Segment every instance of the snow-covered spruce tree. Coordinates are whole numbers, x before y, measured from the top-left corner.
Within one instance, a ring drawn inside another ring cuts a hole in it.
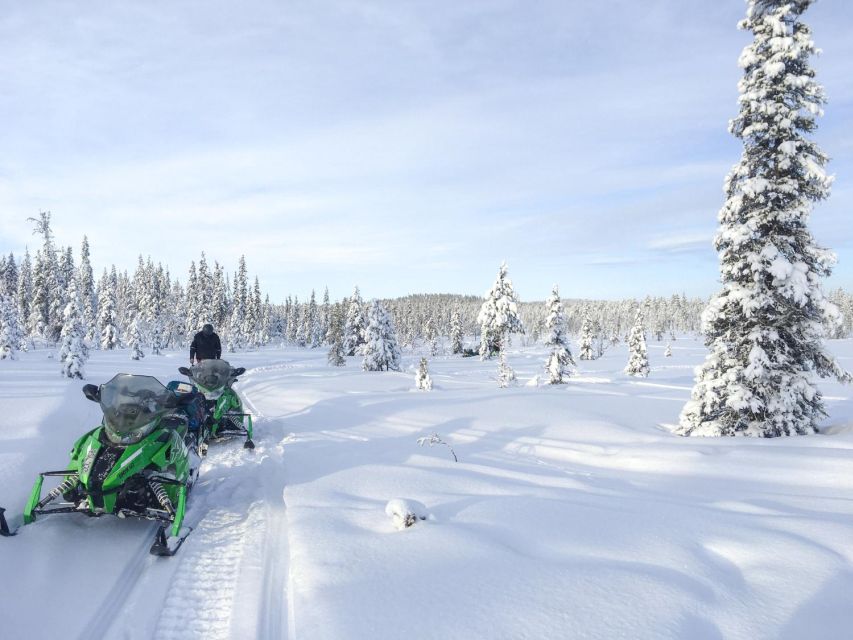
[[[638,377],[647,377],[650,370],[647,355],[647,350],[645,333],[642,312],[638,312],[628,340],[629,354],[629,361],[624,371],[627,375]]]
[[[142,352],[143,337],[141,313],[136,313],[134,316],[128,329],[128,346],[131,351],[131,359],[138,360],[146,355]]]
[[[326,339],[329,330],[331,314],[331,306],[328,288],[326,285],[324,292],[322,305],[320,309],[320,319],[319,326],[320,344],[327,344]]]
[[[21,337],[19,348],[23,350],[27,349],[29,345],[25,323],[29,317],[30,311],[30,302],[32,294],[32,264],[29,252],[27,247],[19,269],[19,276],[17,286],[16,299],[19,322],[19,334]]]
[[[59,355],[62,375],[69,378],[85,378],[84,365],[88,358],[88,348],[85,342],[85,329],[83,325],[83,312],[75,277],[70,277],[68,284],[67,301],[63,315],[63,323],[60,336],[61,341]]]
[[[518,313],[518,299],[508,275],[508,266],[504,261],[500,267],[497,279],[486,295],[477,318],[481,328],[481,342],[479,352],[482,359],[486,359],[503,350],[510,334],[523,332],[523,326]]]
[[[594,337],[592,323],[588,315],[585,314],[581,330],[579,354],[579,358],[582,360],[595,360],[595,351],[593,347]]]
[[[551,348],[551,353],[546,363],[545,368],[549,376],[549,384],[563,384],[572,374],[572,368],[575,363],[571,353],[568,336],[566,332],[565,319],[558,286],[554,285],[552,292],[546,302],[546,316],[545,326],[549,333],[546,338],[545,345]]]
[[[12,296],[0,287],[0,360],[6,359],[15,360],[20,340],[20,335],[17,306]]]
[[[85,338],[87,342],[98,343],[95,339],[98,333],[97,324],[97,300],[93,272],[90,260],[90,250],[87,238],[84,234],[81,250],[81,256],[77,274],[80,297],[83,313],[83,320],[85,331]]]
[[[672,349],[671,344],[668,343],[665,350],[664,355],[666,357],[672,357]]]
[[[356,285],[353,295],[349,300],[349,305],[344,327],[344,349],[347,356],[357,355],[361,347],[365,344],[366,326],[366,321],[364,313],[364,305],[358,288]]]
[[[345,366],[346,362],[343,338],[344,321],[343,314],[343,305],[337,303],[331,307],[329,313],[329,327],[324,340],[331,346],[328,353],[328,363],[333,366]]]
[[[747,15],[738,27],[752,31],[755,40],[744,49],[738,62],[745,72],[739,84],[739,115],[730,122],[730,132],[744,143],[743,155],[724,182],[727,199],[719,215],[720,226],[714,243],[719,254],[722,288],[703,314],[703,330],[710,353],[698,371],[692,397],[681,412],[679,434],[701,436],[742,435],[764,437],[814,433],[825,409],[814,375],[851,380],[821,343],[825,331],[840,321],[838,309],[823,296],[820,279],[830,274],[835,255],[818,246],[806,226],[814,203],[827,198],[832,180],[824,171],[828,156],[805,135],[813,132],[825,101],[824,90],[816,81],[808,60],[816,50],[810,30],[799,18],[814,0],[750,0]]]
[[[419,390],[429,391],[432,390],[432,381],[429,373],[427,358],[423,357],[420,360],[419,366],[415,377],[416,387]]]
[[[433,319],[430,315],[427,319],[423,329],[425,341],[428,343],[430,350],[430,355],[434,357],[438,352],[438,332]]]
[[[400,371],[401,353],[397,341],[396,331],[391,317],[379,301],[373,300],[370,305],[368,313],[368,324],[366,332],[366,342],[363,348],[364,357],[363,366],[364,371]]]
[[[114,290],[109,284],[109,277],[104,270],[99,287],[99,306],[98,324],[100,340],[100,348],[106,350],[115,350],[119,345],[118,331],[116,326],[115,297]]]
[[[450,330],[451,352],[454,354],[462,354],[464,349],[463,342],[463,327],[460,315],[458,310],[454,310],[451,316],[450,325]]]

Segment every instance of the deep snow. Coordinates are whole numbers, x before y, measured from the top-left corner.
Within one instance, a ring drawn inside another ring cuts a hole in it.
[[[665,343],[649,342],[650,378],[633,380],[622,373],[628,354],[622,345],[598,360],[579,362],[579,373],[568,385],[531,387],[524,384],[544,371],[546,349],[518,349],[508,357],[521,383],[510,389],[497,389],[497,363],[448,356],[429,359],[433,391],[414,391],[414,373],[421,355],[404,352],[402,373],[364,373],[355,357],[343,368],[327,367],[325,349],[273,349],[225,356],[249,370],[236,386],[257,418],[255,452],[245,452],[238,442],[213,445],[189,502],[188,522],[196,528],[176,557],[167,560],[147,555],[154,529],[149,523],[72,516],[44,518],[11,539],[0,539],[0,635],[4,638],[286,638],[338,640],[352,638],[762,638],[849,637],[853,626],[853,473],[853,419],[849,388],[823,382],[831,414],[822,435],[771,440],[679,438],[670,433],[692,385],[692,369],[707,353],[700,342],[686,338],[672,343],[673,358],[663,358]],[[19,514],[38,471],[63,468],[73,440],[99,420],[98,406],[83,399],[80,382],[60,379],[57,362],[40,350],[0,364],[0,505]],[[86,382],[102,383],[120,371],[152,374],[167,382],[186,359],[184,352],[134,362],[123,352],[92,352]],[[422,503],[430,518],[399,531],[384,510],[390,499]],[[853,368],[853,342],[829,343],[847,368]],[[454,448],[458,464],[442,445],[420,447],[417,440],[434,432]]]

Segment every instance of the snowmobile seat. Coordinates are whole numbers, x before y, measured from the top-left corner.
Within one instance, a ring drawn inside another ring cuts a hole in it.
[[[206,415],[204,395],[200,392],[196,386],[184,381],[173,381],[168,382],[167,388],[175,393],[181,399],[180,406],[186,415],[189,422],[189,431],[194,432],[198,431],[205,420]]]

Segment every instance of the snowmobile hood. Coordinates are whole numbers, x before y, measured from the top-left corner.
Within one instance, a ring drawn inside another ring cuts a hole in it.
[[[119,374],[100,387],[100,404],[103,411],[105,431],[109,440],[117,444],[132,444],[140,441],[154,429],[162,416],[175,406],[175,396],[154,377],[126,374]]]

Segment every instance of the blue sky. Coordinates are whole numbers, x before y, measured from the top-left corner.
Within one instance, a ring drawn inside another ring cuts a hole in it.
[[[328,285],[334,298],[347,294],[356,283],[369,298],[424,292],[484,293],[504,258],[522,299],[544,299],[555,281],[565,297],[609,298],[678,292],[704,296],[717,289],[717,261],[711,245],[725,175],[741,151],[725,127],[736,111],[737,58],[749,35],[734,28],[746,9],[742,0],[686,0],[387,2],[320,0],[309,2],[0,2],[0,251],[18,253],[35,242],[25,218],[50,209],[60,242],[78,247],[83,233],[89,234],[96,270],[110,263],[132,270],[139,252],[167,264],[181,277],[203,249],[233,270],[241,253],[275,300]],[[820,0],[805,15],[824,54],[814,62],[830,99],[817,136],[837,177],[832,198],[815,209],[812,228],[819,241],[837,251],[840,263],[829,285],[853,288],[853,229],[847,217],[853,203],[853,38],[853,8],[845,0]]]

